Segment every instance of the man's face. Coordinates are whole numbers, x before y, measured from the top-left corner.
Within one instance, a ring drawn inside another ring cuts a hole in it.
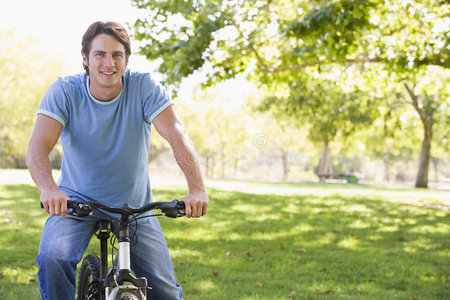
[[[97,35],[92,41],[88,58],[83,52],[83,63],[88,66],[90,79],[90,90],[93,96],[99,100],[107,101],[113,99],[121,91],[121,80],[128,62],[125,53],[125,48],[117,39],[110,35],[104,34]]]

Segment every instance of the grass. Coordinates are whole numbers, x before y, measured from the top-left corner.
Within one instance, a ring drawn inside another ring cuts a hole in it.
[[[210,189],[211,204],[207,216],[199,219],[176,219],[160,218],[172,256],[178,282],[184,287],[185,299],[438,299],[450,299],[450,192],[445,191],[386,188],[355,185],[240,183],[242,191],[231,191],[232,181]],[[37,253],[41,230],[46,217],[37,204],[38,194],[35,188],[29,185],[0,185],[0,299],[39,299],[34,259]],[[179,197],[185,191],[182,187],[171,185],[154,190],[156,200],[163,201]],[[90,245],[90,251],[97,251],[96,245]]]

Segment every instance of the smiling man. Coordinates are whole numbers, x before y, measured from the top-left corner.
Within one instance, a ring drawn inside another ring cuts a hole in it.
[[[126,68],[131,53],[129,35],[120,24],[113,22],[96,22],[88,28],[82,39],[82,56],[85,73],[57,79],[48,90],[40,105],[34,131],[29,144],[27,159],[29,170],[41,194],[40,199],[45,209],[50,215],[44,227],[37,259],[39,287],[42,299],[75,299],[75,288],[76,266],[80,261],[93,233],[98,215],[81,220],[67,215],[66,200],[94,201],[117,207],[127,204],[138,207],[153,201],[148,171],[148,156],[151,124],[155,127],[159,134],[168,141],[187,180],[189,193],[180,199],[186,203],[186,217],[202,217],[207,212],[208,198],[198,164],[198,158],[192,143],[174,110],[170,99],[162,87],[154,81],[148,73],[132,72]],[[152,299],[182,299],[182,289],[175,281],[173,268],[163,234],[156,218],[146,218],[139,226],[137,242],[131,249],[131,266],[136,275],[145,277],[152,288],[147,295]],[[60,137],[63,148],[63,158],[60,178],[57,184],[53,179],[49,154]]]
[[[119,42],[114,36],[106,34],[99,34],[90,42],[90,49],[84,49],[88,47],[89,43],[86,41],[86,46],[82,48],[83,64],[86,72],[89,76],[91,94],[97,99],[101,101],[109,101],[117,96],[121,90],[121,80],[127,66],[130,49]],[[88,40],[90,36],[86,36],[85,39]],[[105,51],[109,49],[109,53]]]

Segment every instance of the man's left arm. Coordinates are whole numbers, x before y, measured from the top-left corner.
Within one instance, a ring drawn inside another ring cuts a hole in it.
[[[177,162],[184,174],[188,183],[189,193],[180,200],[184,201],[186,205],[186,216],[196,218],[206,214],[209,199],[208,198],[199,164],[199,160],[193,144],[186,132],[182,123],[176,114],[172,104],[153,119],[152,123],[161,136],[168,141],[173,151]]]

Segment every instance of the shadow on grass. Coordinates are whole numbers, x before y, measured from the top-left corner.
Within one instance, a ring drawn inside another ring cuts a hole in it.
[[[374,193],[361,195],[338,193],[330,195],[304,195],[282,196],[274,194],[253,194],[210,189],[211,200],[207,216],[199,219],[176,219],[160,218],[172,256],[178,280],[185,290],[186,298],[197,299],[409,299],[450,299],[450,261],[449,212],[445,205],[427,205],[423,202],[407,202],[394,198],[387,199]],[[27,185],[1,185],[0,190],[0,231],[0,297],[13,296],[18,299],[39,299],[35,274],[36,270],[34,259],[37,255],[40,235],[47,216],[38,206],[39,196],[35,187]],[[186,191],[181,189],[154,190],[155,201],[169,201],[182,195]]]
[[[182,220],[182,226],[174,226],[170,220],[161,220],[173,256],[178,278],[192,298],[219,299],[286,299],[290,298],[313,299],[324,297],[350,299],[449,299],[450,265],[448,259],[450,246],[448,216],[449,210],[424,205],[392,201],[376,196],[361,196],[338,194],[327,196],[303,195],[299,196],[260,195],[212,190],[210,206],[207,217],[197,220]],[[181,191],[164,191],[154,192],[167,200],[177,196]]]

